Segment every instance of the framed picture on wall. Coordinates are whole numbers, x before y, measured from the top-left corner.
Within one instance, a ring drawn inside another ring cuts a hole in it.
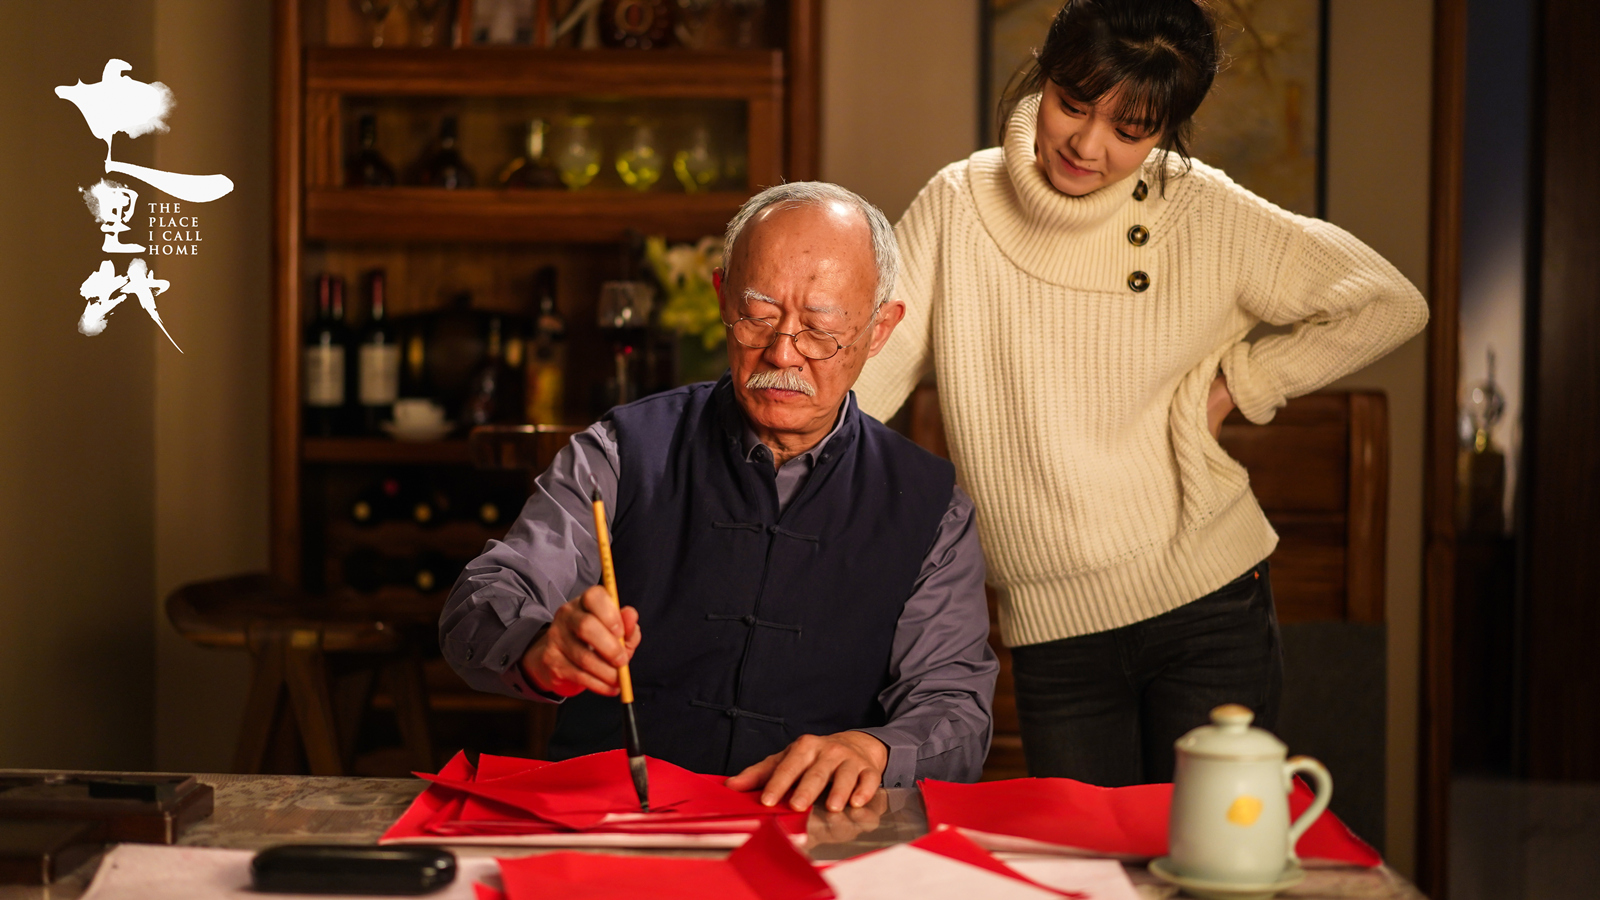
[[[1246,188],[1291,211],[1319,217],[1324,210],[1327,0],[1217,0],[1211,5],[1219,19],[1224,61],[1213,87],[1196,116],[1191,155],[1222,170]],[[981,146],[998,144],[997,106],[1008,83],[1031,61],[1063,0],[981,0],[984,5],[980,96],[983,104]]]

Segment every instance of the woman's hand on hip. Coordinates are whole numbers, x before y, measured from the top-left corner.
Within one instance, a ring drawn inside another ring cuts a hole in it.
[[[1227,415],[1236,407],[1228,389],[1225,376],[1219,373],[1211,383],[1207,403],[1208,430],[1214,439],[1219,438],[1222,424]]]

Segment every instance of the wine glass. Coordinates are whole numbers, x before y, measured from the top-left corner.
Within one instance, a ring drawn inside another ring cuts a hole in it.
[[[764,22],[766,0],[726,0],[734,16],[734,45],[740,49],[752,49],[760,46],[762,42],[762,30]]]
[[[368,22],[372,32],[372,47],[378,48],[383,46],[382,26],[393,6],[393,0],[351,0],[356,8]]]
[[[420,26],[420,38],[419,45],[425,47],[433,46],[435,38],[435,32],[438,16],[441,10],[446,4],[447,0],[406,0],[406,6]]]
[[[705,125],[698,125],[693,128],[689,145],[675,154],[672,169],[688,193],[696,193],[708,190],[717,179],[720,169],[720,164],[716,154],[712,151],[709,130]]]
[[[657,148],[652,126],[645,122],[635,120],[631,140],[616,158],[616,169],[624,184],[633,189],[641,192],[649,190],[659,179],[662,173],[662,160]]]
[[[561,180],[572,190],[579,190],[587,186],[598,173],[601,156],[601,150],[593,138],[591,131],[593,120],[591,116],[574,116],[568,123],[557,146],[554,158]]]

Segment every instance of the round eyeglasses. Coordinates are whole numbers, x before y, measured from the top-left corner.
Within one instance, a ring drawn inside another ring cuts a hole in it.
[[[806,358],[816,361],[828,360],[842,350],[854,345],[869,332],[878,312],[876,308],[858,336],[848,344],[841,344],[832,333],[816,329],[804,329],[796,333],[777,332],[774,324],[765,319],[745,317],[733,323],[724,322],[737,342],[743,346],[753,349],[765,349],[770,347],[782,336],[789,336],[793,340],[796,351]]]

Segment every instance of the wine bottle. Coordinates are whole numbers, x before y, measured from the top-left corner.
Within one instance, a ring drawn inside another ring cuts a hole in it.
[[[447,409],[447,417],[455,421],[462,421],[464,404],[472,379],[485,359],[486,315],[473,307],[473,296],[470,291],[460,291],[453,296],[446,307],[430,314],[427,332],[427,369],[432,397]]]
[[[436,551],[429,550],[419,553],[412,562],[411,571],[411,582],[416,589],[424,593],[429,593],[449,587],[465,566]]]
[[[452,513],[452,502],[449,492],[437,484],[419,479],[404,485],[402,503],[411,521],[417,525],[424,527],[435,527],[449,520]]]
[[[507,408],[508,390],[512,379],[503,357],[503,317],[496,315],[490,317],[484,359],[470,379],[461,421],[470,426],[487,424],[520,412],[516,407]]]
[[[488,528],[505,528],[519,515],[526,500],[526,492],[521,492],[498,488],[489,488],[477,493],[472,512],[474,517],[479,524]]]
[[[566,322],[556,305],[556,268],[548,265],[537,272],[534,281],[534,298],[536,314],[532,349],[525,376],[528,421],[537,424],[560,424],[564,417],[564,391]]]
[[[307,434],[326,437],[340,433],[347,394],[347,380],[346,347],[348,336],[343,319],[343,281],[338,276],[324,273],[317,280],[317,316],[307,327],[303,347],[303,378]]]
[[[383,269],[374,269],[365,278],[369,301],[370,315],[359,346],[359,396],[364,430],[370,434],[380,433],[382,422],[390,418],[393,405],[399,394],[401,354],[395,331],[388,318],[386,310],[386,277]]]
[[[361,489],[351,504],[350,518],[355,524],[363,526],[372,526],[388,520],[399,518],[401,513],[401,482],[393,476],[383,478]]]
[[[533,189],[554,189],[562,187],[560,177],[553,164],[545,155],[545,139],[549,129],[543,118],[534,118],[530,121],[522,153],[503,168],[498,178],[500,186],[510,188]]]
[[[524,422],[526,388],[527,334],[528,323],[523,316],[507,317],[504,325],[502,358],[504,365],[505,382],[500,387],[497,405],[497,420],[504,422]]]
[[[344,583],[364,594],[370,594],[383,586],[410,581],[410,567],[405,560],[391,559],[375,549],[364,546],[354,549],[344,556]]]
[[[347,187],[392,187],[396,182],[394,170],[376,149],[376,117],[371,114],[364,114],[359,118],[358,131],[358,149],[346,160],[345,183]]]
[[[474,174],[457,151],[457,120],[455,116],[444,116],[441,121],[437,150],[422,169],[421,180],[422,185],[450,189],[474,188],[476,182]]]
[[[414,398],[426,398],[431,396],[431,380],[429,376],[429,348],[427,320],[424,316],[413,315],[405,318],[399,327],[401,351],[400,396]]]

